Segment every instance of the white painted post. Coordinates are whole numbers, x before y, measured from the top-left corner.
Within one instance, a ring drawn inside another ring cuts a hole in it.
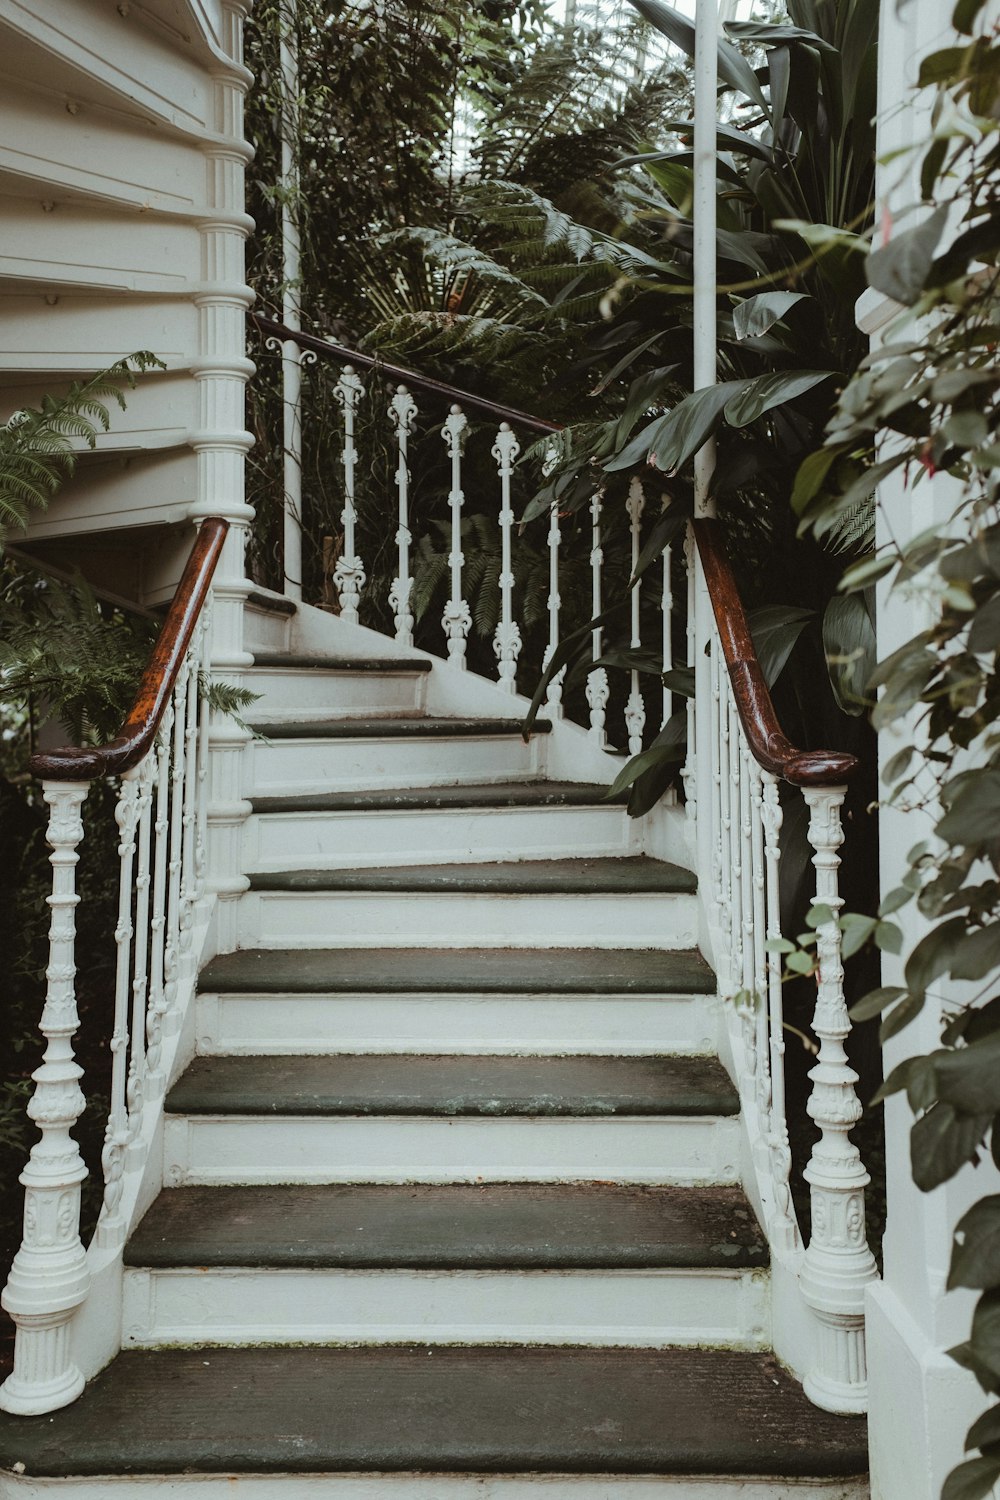
[[[411,607],[412,579],[410,572],[410,549],[412,534],[409,525],[409,494],[410,476],[408,462],[408,438],[417,413],[416,403],[405,386],[400,385],[390,404],[389,415],[394,420],[397,445],[397,460],[396,482],[398,497],[398,527],[395,539],[398,551],[398,571],[389,591],[389,602],[394,618],[396,641],[403,646],[412,646],[414,621]]]
[[[782,938],[780,903],[780,833],[783,817],[777,778],[766,770],[762,775],[762,815],[764,834],[766,937],[771,946],[766,955],[767,977],[766,1001],[768,1036],[770,1098],[766,1122],[766,1139],[770,1179],[774,1194],[774,1214],[768,1226],[769,1239],[774,1248],[790,1252],[798,1248],[799,1236],[790,1190],[791,1158],[786,1111],[784,1068],[785,1042],[784,1033],[781,953],[773,946]]]
[[[451,547],[449,558],[451,585],[450,597],[443,612],[442,623],[447,641],[450,663],[460,669],[465,669],[467,640],[472,624],[470,606],[463,596],[462,573],[465,561],[462,549],[461,523],[465,499],[462,483],[462,465],[465,435],[468,425],[468,420],[459,406],[453,405],[441,431],[451,464],[451,483],[449,497],[451,524]]]
[[[356,487],[355,473],[357,458],[355,435],[356,413],[359,402],[366,389],[351,365],[347,365],[334,388],[334,396],[344,412],[344,437],[342,461],[344,472],[344,505],[341,515],[344,532],[343,551],[334,569],[333,580],[341,604],[341,618],[352,624],[358,624],[360,598],[366,579],[363,563],[356,551]]]
[[[817,928],[818,994],[813,1026],[820,1043],[818,1062],[809,1075],[814,1087],[806,1109],[822,1132],[804,1174],[811,1187],[811,1239],[804,1258],[801,1282],[804,1297],[819,1322],[819,1336],[815,1367],[805,1377],[804,1388],[811,1401],[825,1409],[847,1414],[864,1412],[868,1395],[864,1323],[865,1291],[879,1275],[865,1236],[865,1190],[870,1180],[849,1133],[863,1114],[855,1089],[858,1076],[849,1065],[844,1045],[851,1028],[844,996],[839,915],[843,902],[839,892],[839,850],[844,837],[840,813],[846,788],[805,788],[803,794],[810,811],[809,840],[815,852],[816,892],[812,905],[830,912]]]
[[[662,670],[665,676],[673,670],[672,616],[673,608],[672,575],[672,549],[669,544],[662,552],[662,597],[661,601],[662,623]],[[672,689],[664,683],[661,727],[665,726],[673,712],[673,696]]]
[[[295,7],[282,7],[280,23],[280,81],[282,273],[282,314],[285,325],[296,332],[300,327],[301,242],[298,218],[299,180],[297,153],[299,126],[299,67]],[[288,598],[302,599],[302,360],[300,347],[290,339],[282,342],[283,460],[284,512],[283,535],[283,561],[284,591]]]
[[[516,689],[515,683],[517,662],[522,646],[520,630],[513,616],[513,595],[514,579],[512,557],[512,537],[514,518],[512,507],[511,482],[514,461],[520,451],[520,445],[508,423],[502,423],[492,453],[497,462],[501,486],[501,506],[499,515],[502,553],[499,581],[501,596],[501,618],[494,635],[494,650],[498,661],[499,685],[503,691],[513,694]]]
[[[47,833],[53,876],[47,992],[40,1027],[47,1044],[42,1064],[33,1075],[36,1087],[27,1112],[42,1132],[19,1179],[25,1190],[24,1235],[1,1300],[17,1327],[14,1370],[0,1390],[0,1408],[13,1413],[32,1416],[55,1410],[75,1400],[85,1385],[83,1376],[71,1357],[70,1322],[89,1289],[86,1256],[79,1234],[80,1186],[88,1172],[70,1130],[86,1106],[79,1082],[83,1072],[74,1059],[73,1040],[79,1024],[75,995],[75,870],[83,832],[81,809],[89,788],[87,784],[45,782],[42,794],[51,811]]]
[[[602,750],[606,744],[606,711],[610,690],[607,670],[602,666],[594,666],[587,676],[586,696],[590,712],[590,737]],[[602,613],[603,575],[603,551],[601,537],[601,517],[603,490],[597,489],[591,503],[592,540],[590,556],[592,583],[592,616],[596,618]],[[592,660],[596,663],[603,654],[603,628],[597,625],[592,632]]]
[[[554,500],[550,508],[548,540],[549,560],[549,591],[548,595],[549,639],[543,657],[543,672],[547,670],[559,644],[561,599],[560,590],[560,558],[561,536],[558,502]],[[546,700],[546,712],[551,719],[560,719],[563,715],[562,699],[566,670],[564,665],[553,676],[548,686]],[[560,449],[553,442],[547,450],[542,472],[548,478],[559,464]]]
[[[632,669],[630,677],[630,690],[625,709],[625,719],[630,754],[637,755],[642,751],[646,712],[640,686],[640,673]],[[641,548],[641,522],[645,507],[645,496],[641,480],[635,476],[630,483],[626,504],[630,525],[631,547],[631,575],[634,580]],[[631,628],[630,645],[633,650],[641,649],[641,583],[635,582],[631,589]]]
[[[717,384],[717,246],[717,191],[718,0],[696,0],[695,37],[693,201],[694,267],[693,312],[693,381],[696,391]],[[694,739],[696,774],[700,782],[697,805],[706,804],[713,774],[710,715],[705,711],[711,696],[710,644],[713,630],[712,611],[696,548],[691,549],[695,622],[694,661],[696,683]],[[710,440],[695,455],[695,517],[713,516],[715,509],[710,490],[715,464],[715,445]],[[697,823],[697,868],[707,887],[713,857],[711,821],[706,817]]]

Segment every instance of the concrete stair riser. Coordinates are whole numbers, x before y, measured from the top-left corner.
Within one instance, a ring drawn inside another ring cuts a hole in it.
[[[245,672],[244,686],[259,695],[249,712],[254,721],[275,718],[303,719],[339,715],[365,715],[381,713],[417,714],[423,711],[425,692],[425,673],[418,671],[381,671],[368,674],[353,670],[313,669],[282,670],[271,667],[255,666]]]
[[[394,810],[382,817],[365,810],[337,812],[299,812],[255,814],[248,820],[245,836],[245,860],[248,871],[283,870],[297,865],[312,868],[378,867],[399,864],[612,855],[638,853],[642,837],[621,806],[558,806],[468,809]]]
[[[544,773],[546,736],[535,736],[527,746],[518,735],[495,735],[401,739],[356,738],[342,739],[310,738],[307,731],[298,740],[255,740],[246,749],[248,796],[275,796],[328,791],[491,783],[495,780],[532,780]]]
[[[250,892],[240,900],[240,942],[249,947],[324,947],[353,946],[361,933],[374,947],[395,946],[463,947],[472,935],[479,946],[622,947],[648,948],[653,943],[665,949],[691,949],[697,940],[697,898],[682,894],[636,894],[624,902],[620,895],[526,895],[414,892],[339,892]]]
[[[137,1478],[108,1476],[95,1481],[83,1478],[65,1481],[18,1479],[16,1495],[27,1500],[48,1500],[70,1494],[73,1500],[148,1500],[157,1487],[172,1500],[217,1500],[222,1493],[248,1500],[619,1500],[712,1500],[871,1500],[868,1479],[787,1480],[776,1476],[743,1479],[724,1476],[568,1475],[450,1475],[324,1473],[320,1474],[230,1475],[221,1481],[218,1475],[175,1474]]]
[[[664,1053],[707,1055],[715,1052],[717,1028],[711,1003],[706,997],[678,996],[509,995],[357,994],[302,995],[278,992],[270,995],[204,994],[198,997],[197,1047],[201,1055],[383,1053],[659,1055]]]
[[[440,1342],[444,1344],[556,1344],[660,1347],[685,1345],[764,1348],[770,1320],[767,1273],[708,1269],[487,1271],[280,1269],[211,1268],[171,1270],[126,1269],[123,1320],[127,1347],[200,1345]]]
[[[528,1118],[461,1116],[221,1116],[168,1117],[164,1134],[164,1179],[167,1185],[368,1182],[556,1182],[627,1181],[646,1184],[735,1183],[738,1179],[740,1126],[737,1118],[643,1116]]]

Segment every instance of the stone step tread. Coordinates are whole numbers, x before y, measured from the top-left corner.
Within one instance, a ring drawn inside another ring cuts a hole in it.
[[[250,874],[251,890],[281,892],[380,891],[522,895],[683,894],[697,891],[696,875],[676,865],[644,856],[399,866],[365,869],[299,870]]]
[[[433,664],[429,658],[403,658],[383,657],[362,658],[254,651],[254,666],[258,668],[341,673],[404,674],[424,674],[431,671]]]
[[[250,727],[260,736],[269,740],[380,738],[474,738],[521,735],[523,721],[518,719],[486,718],[466,718],[433,716],[415,712],[411,714],[389,714],[379,717],[338,717],[252,722]],[[536,721],[531,733],[547,734],[551,728],[549,721]]]
[[[465,993],[477,997],[487,993],[538,994],[671,995],[716,993],[715,975],[697,950],[628,949],[464,948],[386,948],[288,949],[246,949],[215,957],[202,971],[199,988],[210,993]]]
[[[561,1185],[528,1184],[366,1185],[173,1188],[162,1192],[132,1236],[124,1259],[137,1268],[238,1267],[466,1270],[700,1268],[744,1269],[768,1264],[767,1246],[743,1190],[732,1187],[648,1187],[601,1184]]]
[[[291,616],[297,612],[297,606],[294,601],[267,590],[257,589],[252,589],[246,599],[247,606],[258,610]]]
[[[496,1473],[754,1475],[796,1478],[861,1475],[868,1470],[865,1421],[832,1416],[812,1406],[791,1376],[768,1354],[684,1348],[660,1350],[445,1347],[184,1349],[127,1352],[116,1358],[75,1403],[42,1419],[0,1415],[0,1467],[33,1476],[218,1473]]]
[[[737,1114],[739,1097],[719,1061],[707,1057],[508,1056],[460,1055],[342,1054],[319,1056],[225,1056],[196,1058],[170,1091],[166,1107],[171,1114],[266,1116],[468,1116],[509,1117],[712,1116]]]
[[[609,799],[606,785],[549,781],[522,781],[518,782],[329,792],[251,798],[256,813],[388,811],[440,810],[445,811],[527,808],[623,806],[628,800],[628,790]]]

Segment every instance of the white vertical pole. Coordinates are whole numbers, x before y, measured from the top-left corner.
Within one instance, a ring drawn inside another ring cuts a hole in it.
[[[640,676],[638,670],[631,670],[630,689],[625,711],[625,718],[630,755],[638,755],[642,750],[646,715],[644,702],[640,688]],[[630,485],[627,500],[627,510],[630,522],[631,548],[631,572],[634,580],[641,551],[641,523],[645,505],[645,497],[641,480],[634,478]],[[634,582],[631,592],[631,650],[638,651],[641,647],[641,582]]]
[[[717,384],[717,351],[716,160],[718,0],[697,0],[696,27],[694,137],[694,268],[693,317],[694,334],[694,388],[698,390]],[[711,716],[708,711],[712,690],[708,650],[712,631],[711,608],[697,553],[693,548],[695,625],[695,750],[696,774],[701,778],[712,778]],[[710,488],[715,462],[715,444],[709,440],[695,457],[695,517],[707,517],[715,514]],[[706,887],[712,867],[712,832],[709,818],[700,818],[697,827],[697,866]],[[698,807],[708,806],[708,797],[697,796]]]
[[[300,329],[301,242],[297,216],[299,183],[297,160],[299,66],[294,4],[289,6],[282,14],[280,49],[281,99],[282,275],[282,314],[285,325],[294,330]],[[284,527],[283,538],[284,593],[293,600],[302,598],[301,352],[297,344],[287,340],[282,343]]]

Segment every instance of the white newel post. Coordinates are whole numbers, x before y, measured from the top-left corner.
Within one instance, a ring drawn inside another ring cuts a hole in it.
[[[88,1172],[70,1130],[86,1106],[79,1082],[83,1072],[74,1059],[73,1040],[79,1024],[75,994],[75,928],[77,848],[83,837],[81,809],[89,788],[86,783],[46,782],[42,791],[51,813],[47,832],[53,873],[47,994],[39,1028],[47,1041],[43,1062],[33,1075],[36,1087],[27,1111],[41,1132],[19,1181],[25,1188],[24,1235],[1,1300],[17,1327],[14,1370],[0,1390],[0,1407],[15,1414],[34,1415],[55,1410],[77,1399],[85,1380],[72,1358],[70,1320],[87,1295],[88,1281],[86,1254],[79,1235],[81,1184]]]
[[[811,1187],[811,1239],[804,1258],[801,1282],[804,1298],[819,1322],[816,1363],[803,1382],[807,1396],[818,1406],[844,1414],[864,1412],[868,1396],[864,1319],[866,1288],[879,1274],[866,1240],[865,1189],[870,1180],[849,1133],[863,1115],[855,1088],[858,1076],[848,1063],[845,1046],[851,1027],[844,996],[840,933],[837,918],[843,903],[839,893],[839,850],[844,838],[840,812],[846,788],[803,789],[810,812],[809,836],[816,873],[816,894],[811,904],[832,913],[817,929],[818,993],[813,1027],[820,1043],[817,1063],[809,1075],[814,1087],[806,1109],[822,1132],[804,1174]]]

